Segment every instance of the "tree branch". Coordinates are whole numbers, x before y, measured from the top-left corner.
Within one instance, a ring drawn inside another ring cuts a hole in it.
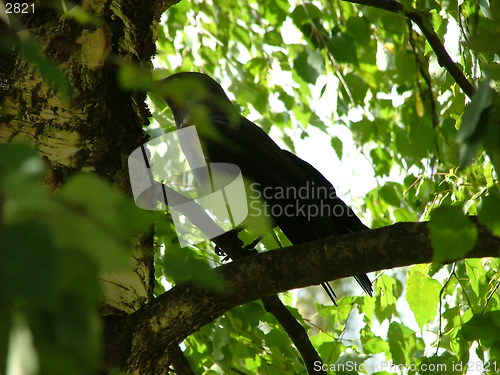
[[[173,347],[170,357],[171,359],[171,363],[175,370],[175,373],[179,375],[196,375],[191,368],[189,363],[187,359],[179,346],[178,345]]]
[[[159,373],[156,353],[163,353],[206,324],[236,306],[292,289],[318,284],[326,281],[378,270],[431,262],[433,253],[427,230],[427,223],[398,223],[388,227],[329,238],[246,257],[218,268],[224,283],[224,291],[208,290],[189,282],[178,285],[138,311],[119,322],[108,337],[108,346],[111,355],[116,354],[112,359],[113,366],[124,368],[130,374],[142,374]],[[495,257],[499,255],[500,240],[482,225],[476,223],[478,231],[478,241],[473,249],[466,258]]]
[[[469,82],[463,73],[456,64],[452,60],[438,36],[428,24],[427,20],[432,16],[429,13],[423,12],[413,8],[405,6],[397,1],[391,0],[342,0],[348,2],[360,4],[385,10],[395,13],[401,13],[418,25],[437,57],[438,63],[448,71],[466,95],[470,98],[475,94],[476,90],[474,86]]]
[[[321,358],[312,344],[305,329],[293,316],[286,306],[282,302],[277,295],[262,298],[266,311],[273,315],[285,331],[299,352],[304,362],[308,374],[327,374],[322,370],[316,370],[315,363],[323,363]],[[238,237],[237,232],[229,231],[211,240],[224,251],[233,261],[251,255],[252,253],[243,249],[243,243]]]

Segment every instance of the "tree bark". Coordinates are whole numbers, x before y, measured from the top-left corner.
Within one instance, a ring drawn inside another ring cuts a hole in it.
[[[126,156],[147,140],[141,126],[148,124],[149,112],[145,104],[146,92],[126,92],[120,88],[117,72],[122,64],[132,64],[148,70],[152,69],[151,59],[155,52],[156,31],[161,13],[175,2],[170,0],[151,3],[131,0],[99,1],[82,2],[82,9],[90,16],[89,21],[80,24],[71,14],[56,9],[58,2],[35,3],[34,12],[20,15],[11,14],[0,20],[0,143],[26,141],[32,144],[49,163],[50,171],[45,183],[51,189],[56,189],[76,172],[94,173],[109,181],[122,192],[131,195]],[[102,309],[103,314],[132,313],[151,299],[153,287],[153,252],[152,233],[146,233],[137,240],[132,252],[133,266],[128,273],[102,275],[105,298]]]

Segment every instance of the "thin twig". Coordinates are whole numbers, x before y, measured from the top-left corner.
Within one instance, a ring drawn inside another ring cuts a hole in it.
[[[373,7],[389,11],[395,13],[402,13],[418,26],[426,38],[436,55],[439,64],[447,70],[468,97],[472,98],[476,91],[475,87],[468,81],[464,74],[453,61],[438,36],[432,28],[428,26],[427,20],[432,16],[429,13],[420,11],[410,7],[407,7],[397,1],[391,0],[342,0],[349,2]]]
[[[295,318],[287,308],[281,301],[277,295],[268,297],[262,299],[265,309],[274,316],[290,338],[301,355],[308,374],[324,374],[324,371],[318,371],[314,364],[323,364],[322,360],[310,340],[305,329]],[[247,256],[252,253],[243,249],[243,244],[235,231],[229,231],[211,240],[218,246],[230,257],[234,260]]]
[[[437,357],[439,349],[443,334],[442,333],[442,312],[443,294],[445,291],[451,279],[455,273],[456,262],[452,264],[452,269],[449,276],[440,291],[439,298],[440,298],[439,303],[439,320],[438,337],[435,354]]]

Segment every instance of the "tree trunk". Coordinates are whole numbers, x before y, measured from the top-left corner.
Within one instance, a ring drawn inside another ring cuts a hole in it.
[[[54,191],[73,174],[79,172],[93,173],[107,180],[125,194],[130,195],[127,161],[128,154],[147,140],[141,127],[147,124],[149,113],[145,103],[146,92],[128,92],[121,89],[118,80],[118,70],[124,63],[137,65],[148,70],[152,68],[151,59],[155,52],[156,27],[161,14],[171,2],[117,1],[85,1],[81,8],[89,17],[85,22],[77,21],[77,8],[63,10],[36,3],[29,13],[20,15],[10,14],[6,24],[0,22],[0,143],[26,141],[33,145],[47,162],[50,170],[45,184]],[[135,311],[151,300],[154,282],[152,233],[145,233],[137,238],[131,251],[132,267],[128,273],[102,275],[102,283],[105,296],[102,306],[103,315],[124,315]],[[60,2],[44,2],[51,5]]]

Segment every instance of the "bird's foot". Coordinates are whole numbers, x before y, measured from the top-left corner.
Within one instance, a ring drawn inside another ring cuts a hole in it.
[[[259,237],[249,244],[243,247],[243,250],[247,251],[245,252],[257,253],[256,247],[261,241],[263,237],[264,236],[259,236]]]
[[[230,260],[230,258],[219,246],[215,246],[215,254],[219,256],[224,258],[220,261],[223,263],[226,262]]]

